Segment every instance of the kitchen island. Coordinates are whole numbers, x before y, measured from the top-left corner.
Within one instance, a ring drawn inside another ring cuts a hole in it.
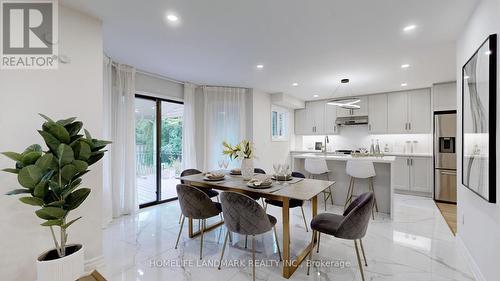
[[[394,175],[394,166],[395,156],[371,157],[353,157],[350,155],[307,153],[298,153],[300,154],[291,153],[292,170],[302,172],[306,175],[308,175],[304,168],[304,160],[307,158],[322,158],[326,159],[329,171],[329,179],[336,182],[335,186],[332,190],[335,205],[343,206],[345,202],[350,178],[346,173],[346,163],[348,160],[359,161],[370,161],[374,163],[376,175],[373,181],[379,212],[392,215],[394,191],[393,179]],[[355,179],[354,196],[368,191],[368,179]],[[316,177],[320,179],[321,175]],[[326,181],[326,176],[323,176]]]

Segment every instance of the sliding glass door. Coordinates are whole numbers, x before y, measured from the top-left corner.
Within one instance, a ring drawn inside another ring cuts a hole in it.
[[[176,199],[176,194],[175,187],[179,182],[178,178],[181,172],[182,150],[182,134],[183,106],[182,102],[173,101],[145,96],[140,95],[136,95],[136,107],[135,111],[136,121],[136,165],[138,196],[139,206],[144,207]]]

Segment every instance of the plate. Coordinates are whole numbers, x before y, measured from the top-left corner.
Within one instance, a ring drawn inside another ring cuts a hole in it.
[[[217,178],[210,178],[204,177],[203,179],[206,181],[221,181],[225,179],[225,177]]]
[[[265,189],[269,188],[273,186],[273,184],[271,183],[268,185],[262,185],[256,186],[250,183],[247,183],[247,186],[251,188],[258,189]]]

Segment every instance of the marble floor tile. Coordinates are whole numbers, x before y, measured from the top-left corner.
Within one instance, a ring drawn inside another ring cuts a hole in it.
[[[174,248],[179,226],[179,204],[175,201],[165,204],[143,209],[136,215],[123,217],[115,220],[105,229],[103,245],[106,265],[100,269],[109,281],[199,280],[228,281],[251,280],[252,275],[251,258],[251,238],[246,249],[243,236],[234,235],[232,243],[228,243],[221,271],[217,268],[226,230],[222,227],[206,233],[204,242],[203,259],[199,259],[200,238],[191,239],[187,238],[187,220],[184,226],[178,249]],[[456,243],[455,239],[432,199],[402,195],[395,195],[394,207],[395,211],[393,221],[385,214],[377,214],[376,219],[371,221],[366,236],[363,240],[368,266],[364,267],[366,280],[376,281],[389,280],[421,281],[474,280],[470,270]],[[310,276],[306,275],[307,266],[305,262],[289,280],[361,280],[353,242],[322,235],[319,253],[313,252],[313,265]],[[286,280],[282,277],[277,249],[273,234],[270,232],[256,237],[257,280]],[[291,252],[293,256],[305,246],[311,238],[311,232],[306,232],[299,207],[291,210]],[[270,205],[267,211],[278,218],[277,228],[281,243],[282,231],[280,223],[281,209]],[[342,213],[342,207],[327,204],[327,212]],[[311,218],[310,204],[306,203],[304,208],[308,222]],[[319,212],[324,211],[323,201],[319,200]],[[215,222],[217,217],[208,222]]]

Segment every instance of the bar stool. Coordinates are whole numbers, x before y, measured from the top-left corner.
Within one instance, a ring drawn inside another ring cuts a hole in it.
[[[355,179],[368,179],[368,190],[374,194],[374,207],[376,212],[378,212],[378,208],[373,185],[373,179],[376,175],[374,167],[373,162],[369,161],[359,160],[348,160],[346,164],[346,173],[350,176],[350,180],[345,204],[344,206],[344,210],[346,209],[347,205],[351,203],[354,196],[353,194],[355,182]],[[374,220],[374,214],[372,209],[372,217]]]
[[[304,166],[305,170],[309,173],[309,177],[314,179],[315,176],[326,176],[327,180],[330,180],[329,175],[330,171],[327,166],[327,163],[325,158],[321,158],[317,157],[319,158],[306,158],[305,161]],[[325,205],[325,212],[326,210],[326,203],[328,199],[329,197],[333,206],[333,201],[333,197],[331,189],[329,186],[328,191],[324,190],[323,192]]]

